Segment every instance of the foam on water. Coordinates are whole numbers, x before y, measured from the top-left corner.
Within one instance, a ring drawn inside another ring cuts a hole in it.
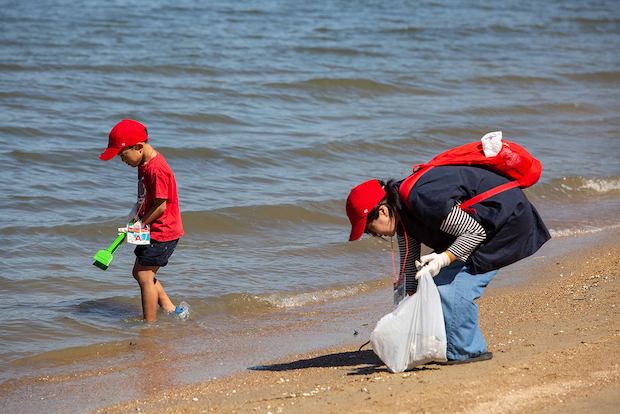
[[[620,228],[620,225],[612,225],[602,228],[587,228],[567,229],[563,229],[557,230],[553,229],[549,229],[550,234],[553,238],[586,235],[597,233],[613,229]]]
[[[257,295],[244,293],[239,295],[230,295],[226,297],[226,302],[231,310],[238,310],[251,311],[252,309],[269,308],[300,308],[308,305],[321,303],[330,301],[334,301],[372,290],[386,287],[390,281],[384,280],[373,281],[317,291],[296,293],[279,293],[261,294]]]
[[[596,191],[598,193],[605,193],[616,192],[620,191],[620,178],[616,178],[614,179],[586,179],[583,185],[578,189],[587,189]]]

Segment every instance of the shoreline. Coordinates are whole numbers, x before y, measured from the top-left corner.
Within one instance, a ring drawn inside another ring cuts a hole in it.
[[[523,275],[524,283],[493,282],[478,301],[481,327],[494,358],[490,361],[454,366],[429,365],[401,374],[390,374],[368,345],[358,351],[379,318],[391,310],[390,304],[366,303],[376,291],[347,299],[347,306],[358,307],[339,319],[335,314],[343,311],[344,303],[325,304],[303,311],[311,322],[301,326],[291,321],[288,332],[259,332],[247,344],[231,344],[232,355],[244,356],[244,348],[257,347],[265,350],[256,364],[242,366],[230,375],[204,381],[198,374],[207,368],[208,361],[231,358],[220,349],[214,353],[189,353],[167,357],[161,355],[160,343],[155,342],[152,350],[142,343],[137,347],[144,358],[136,361],[136,352],[128,351],[116,360],[117,366],[102,370],[100,361],[65,367],[65,373],[15,382],[0,388],[6,411],[34,412],[60,410],[67,412],[215,412],[462,412],[466,413],[509,412],[564,412],[570,407],[598,412],[597,407],[614,407],[620,403],[620,333],[615,323],[620,305],[620,281],[617,258],[620,254],[620,230],[612,230],[582,238],[560,240],[537,257],[530,258],[509,270]],[[360,326],[370,319],[374,321],[356,336],[352,336],[350,326]],[[286,340],[304,343],[288,348]],[[154,359],[146,357],[156,351],[159,356]],[[278,337],[287,339],[278,347]],[[321,341],[335,346],[321,347]]]

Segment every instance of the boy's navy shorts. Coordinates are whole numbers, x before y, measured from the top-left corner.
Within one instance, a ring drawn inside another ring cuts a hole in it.
[[[140,265],[145,266],[166,266],[170,257],[174,251],[178,243],[179,239],[163,242],[161,242],[151,239],[151,244],[147,245],[137,246],[134,251]]]

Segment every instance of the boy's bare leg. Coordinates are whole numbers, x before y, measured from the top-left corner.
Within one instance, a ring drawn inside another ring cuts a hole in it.
[[[155,280],[155,276],[160,266],[141,266],[137,258],[134,265],[133,274],[134,278],[138,281],[141,291],[143,313],[145,321],[149,323],[156,321],[157,305],[159,304],[166,311],[174,311],[175,307],[170,300],[159,282]]]
[[[158,293],[158,303],[161,308],[167,312],[171,312],[175,311],[176,307],[169,298],[165,291],[164,291],[163,287],[159,281],[160,280],[155,280],[155,287]]]

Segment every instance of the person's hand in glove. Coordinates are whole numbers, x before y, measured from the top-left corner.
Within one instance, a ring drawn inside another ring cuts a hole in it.
[[[438,274],[443,267],[447,266],[451,263],[452,259],[447,251],[439,254],[433,253],[421,257],[419,262],[416,260],[416,266],[419,270],[426,266],[430,272],[431,276],[434,277]],[[416,274],[416,279],[420,278],[420,270]]]

